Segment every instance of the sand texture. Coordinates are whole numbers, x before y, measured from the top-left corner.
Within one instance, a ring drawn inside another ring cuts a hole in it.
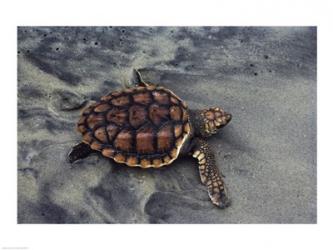
[[[18,27],[18,223],[316,223],[316,27],[243,27],[142,27]],[[178,159],[170,166],[159,169],[136,169],[120,166],[96,153],[72,165],[65,161],[70,148],[82,139],[74,129],[82,107],[110,91],[123,88],[129,81],[133,68],[140,68],[145,80],[166,86],[183,98],[192,109],[219,106],[232,113],[233,121],[219,133],[208,140],[215,150],[217,161],[228,185],[232,201],[232,206],[224,210],[217,208],[211,204],[205,188],[200,182],[196,161],[191,158]]]

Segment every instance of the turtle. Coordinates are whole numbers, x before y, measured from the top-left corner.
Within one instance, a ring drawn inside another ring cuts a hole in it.
[[[213,135],[230,122],[232,115],[221,108],[215,107],[200,110],[189,109],[187,103],[169,89],[160,85],[144,81],[139,71],[134,70],[137,80],[136,84],[118,91],[112,91],[106,95],[102,96],[98,102],[93,103],[82,110],[77,126],[78,132],[82,134],[82,141],[73,147],[68,156],[69,163],[73,163],[78,160],[87,157],[90,153],[98,151],[105,157],[113,159],[117,163],[131,167],[148,168],[158,168],[171,165],[178,157],[188,155],[193,156],[198,162],[199,173],[202,184],[206,185],[211,202],[221,208],[227,208],[231,203],[225,183],[217,165],[212,147],[207,143],[207,138]]]

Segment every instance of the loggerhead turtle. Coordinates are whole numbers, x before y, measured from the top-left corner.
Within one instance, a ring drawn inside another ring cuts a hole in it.
[[[231,115],[220,108],[212,108],[200,110],[189,110],[186,103],[169,89],[154,84],[143,82],[140,72],[136,71],[138,82],[136,86],[119,91],[114,91],[100,98],[100,101],[89,106],[83,110],[77,125],[77,129],[83,136],[82,142],[73,147],[68,157],[70,163],[87,156],[93,152],[99,151],[104,156],[112,159],[118,163],[122,163],[131,167],[150,168],[159,168],[170,164],[181,155],[191,155],[198,160],[200,178],[202,183],[207,186],[209,196],[213,204],[221,208],[227,207],[230,203],[225,184],[217,166],[213,152],[206,139],[214,134],[231,120]]]

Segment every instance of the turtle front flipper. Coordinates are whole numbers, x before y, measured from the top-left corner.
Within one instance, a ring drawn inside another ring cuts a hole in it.
[[[135,74],[137,79],[137,85],[139,86],[146,87],[150,85],[144,81],[141,74],[138,69],[134,69]]]
[[[133,69],[131,79],[129,81],[130,83],[128,87],[147,87],[153,85],[155,85],[154,84],[144,81],[142,76],[139,70],[140,69]]]
[[[227,190],[221,175],[216,165],[215,158],[213,152],[210,148],[207,142],[199,138],[195,138],[193,151],[192,156],[197,159],[198,159],[201,182],[206,185],[208,189],[208,193],[212,203],[221,208],[224,208],[230,205],[230,200],[227,194]]]
[[[80,159],[82,159],[86,157],[93,152],[93,151],[89,145],[85,143],[82,142],[74,146],[68,155],[68,160],[71,164],[72,163]]]

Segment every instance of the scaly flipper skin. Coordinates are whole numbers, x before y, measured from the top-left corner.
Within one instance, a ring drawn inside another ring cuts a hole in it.
[[[194,138],[194,148],[192,156],[197,159],[198,159],[201,182],[207,186],[209,196],[213,204],[221,208],[229,207],[230,201],[227,195],[227,191],[224,182],[220,173],[216,165],[215,158],[213,152],[206,141],[200,138]]]
[[[93,152],[94,152],[88,144],[82,142],[74,146],[68,156],[68,161],[71,163],[75,162],[77,160],[82,159],[86,157]]]
[[[138,86],[145,87],[149,86],[149,84],[143,80],[142,76],[138,69],[134,69],[134,73],[136,74],[137,83],[136,85]]]
[[[130,167],[157,168],[171,164],[178,156],[191,154],[199,160],[200,177],[202,182],[207,186],[209,195],[213,203],[220,208],[225,208],[230,204],[224,183],[216,165],[213,153],[205,140],[215,134],[231,120],[231,115],[220,108],[216,107],[200,110],[189,110],[187,104],[171,90],[153,83],[143,81],[141,74],[138,70],[134,70],[127,88],[119,91],[113,91],[101,97],[99,101],[88,106],[82,111],[76,128],[82,135],[82,143],[74,146],[68,157],[70,163],[86,157],[93,152],[99,152],[104,156],[112,159],[116,162],[124,164]]]

